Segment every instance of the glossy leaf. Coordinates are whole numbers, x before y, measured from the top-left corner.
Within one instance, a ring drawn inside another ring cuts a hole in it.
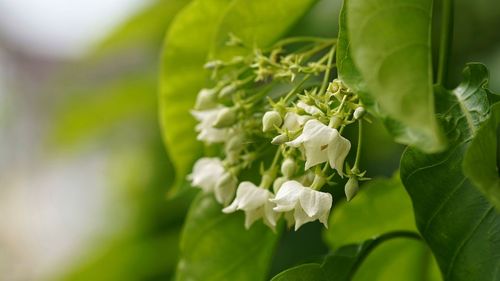
[[[465,155],[464,163],[463,167],[465,175],[479,188],[498,210],[500,210],[500,180],[498,166],[498,151],[500,120],[500,104],[496,103],[491,109],[490,117],[478,131],[471,143]]]
[[[255,223],[249,230],[245,230],[242,211],[231,215],[221,213],[222,206],[215,201],[212,194],[206,194],[200,193],[193,202],[182,234],[181,247],[181,258],[178,265],[176,281],[188,280],[219,281],[245,280],[252,281],[265,280],[276,241],[278,236],[260,222]]]
[[[252,51],[248,49],[239,47],[230,47],[226,45],[230,33],[241,39],[246,46],[255,47],[267,47],[286,34],[289,30],[318,0],[276,0],[272,1],[262,0],[255,0],[251,1],[243,0],[235,0],[234,4],[230,7],[220,25],[215,42],[212,57],[219,59],[229,59],[235,55],[244,54]]]
[[[346,10],[349,51],[366,87],[366,90],[377,103],[381,114],[393,120],[391,128],[397,129],[398,134],[397,141],[417,147],[427,152],[435,152],[445,148],[445,143],[434,116],[434,111],[430,31],[432,10],[432,0],[411,0],[382,2],[374,0],[349,0]],[[349,73],[346,69],[352,69],[352,63],[350,68],[342,64],[342,77]]]
[[[422,241],[407,239],[394,239],[384,243],[377,247],[374,251],[370,253],[357,270],[352,280],[355,281],[383,281],[394,280],[417,281],[437,281],[442,280],[439,270],[430,250]]]
[[[179,13],[168,31],[165,42],[162,60],[162,68],[160,80],[160,121],[166,146],[175,168],[177,177],[175,188],[171,191],[175,193],[191,169],[191,165],[201,152],[202,144],[196,140],[196,136],[194,128],[196,123],[190,112],[198,92],[206,83],[208,79],[208,73],[202,67],[206,63],[210,44],[213,40],[219,23],[232,0],[194,0]]]
[[[311,280],[320,281],[327,281],[327,279],[321,265],[316,263],[311,263],[309,264],[305,264],[294,267],[284,271],[275,276],[271,281],[307,281]]]
[[[338,75],[340,79],[356,92],[363,94],[366,86],[364,86],[362,77],[353,61],[351,50],[351,43],[349,38],[348,29],[347,13],[350,0],[344,0],[339,17],[339,27],[338,40],[336,50],[336,60]],[[363,95],[363,101],[370,100],[370,96]],[[370,105],[373,105],[374,101],[370,101]]]
[[[325,258],[322,264],[315,264],[301,265],[284,271],[273,278],[272,281],[290,280],[319,281],[323,280],[328,281],[347,281],[352,279],[358,268],[364,260],[376,247],[385,242],[397,238],[409,238],[414,239],[418,237],[414,232],[392,232],[373,238],[369,239],[359,244],[351,244],[339,248]],[[295,276],[299,276],[303,279],[293,279]]]
[[[376,179],[361,185],[359,192],[351,202],[347,202],[337,203],[330,217],[329,228],[324,232],[325,239],[332,248],[351,243],[359,243],[369,238],[377,236],[390,231],[403,230],[416,231],[416,227],[414,223],[411,202],[398,176],[391,179]]]
[[[488,73],[482,64],[469,64],[464,71],[464,81],[453,91],[436,89],[438,115],[450,142],[450,146],[446,151],[436,154],[425,154],[416,149],[407,149],[401,160],[401,178],[413,202],[417,226],[435,256],[445,280],[455,281],[468,280],[498,280],[500,264],[500,241],[497,237],[500,233],[500,215],[491,204],[465,176],[462,170],[462,161],[472,136],[482,122],[487,118],[489,107],[485,85]]]

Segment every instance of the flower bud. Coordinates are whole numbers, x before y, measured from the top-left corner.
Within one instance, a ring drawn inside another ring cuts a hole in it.
[[[356,120],[361,118],[365,115],[366,111],[364,107],[360,106],[356,108],[353,114],[354,118],[355,120],[356,118]]]
[[[262,122],[263,126],[263,132],[268,132],[272,130],[276,127],[280,127],[283,121],[283,120],[279,113],[275,111],[269,111],[264,114]]]
[[[338,79],[334,79],[329,85],[327,91],[330,93],[334,94],[338,92],[342,89],[342,81]]]
[[[283,184],[284,183],[289,180],[288,178],[284,177],[279,177],[275,179],[273,183],[273,190],[275,194],[277,193]]]
[[[290,178],[295,174],[297,167],[297,166],[295,162],[292,158],[286,158],[283,162],[281,166],[281,172],[286,178]]]
[[[223,128],[228,127],[232,125],[236,122],[237,116],[237,112],[236,108],[232,107],[231,108],[227,107],[221,109],[218,113],[214,123],[213,122],[213,127],[216,128]]]
[[[272,139],[271,143],[275,145],[280,145],[288,141],[289,141],[289,139],[287,135],[285,134],[281,134],[277,136]]]
[[[244,138],[241,134],[237,134],[232,137],[226,142],[225,149],[226,153],[233,151],[241,151]]]
[[[352,200],[357,193],[359,189],[359,185],[357,179],[354,177],[350,177],[345,186],[345,193],[347,200],[348,201]]]
[[[196,110],[200,110],[212,108],[216,106],[217,104],[217,100],[216,91],[213,89],[203,89],[198,93],[194,109],[195,108]]]
[[[210,61],[204,64],[204,68],[207,69],[211,69],[209,70],[215,69],[221,66],[222,66],[223,62],[219,60],[213,60],[215,61]]]
[[[228,205],[231,201],[233,199],[237,184],[237,179],[231,173],[226,171],[219,179],[216,183],[214,191],[216,199],[218,202],[224,205]]]
[[[221,89],[219,94],[219,98],[224,98],[230,95],[235,92],[237,88],[235,84],[231,84],[227,85]]]

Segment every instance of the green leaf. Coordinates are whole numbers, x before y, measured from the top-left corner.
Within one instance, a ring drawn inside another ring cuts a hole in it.
[[[350,0],[344,0],[342,6],[339,17],[339,28],[338,39],[336,49],[336,60],[338,75],[343,82],[356,92],[363,94],[365,90],[365,86],[363,84],[363,79],[352,59],[350,41],[348,31],[347,11]],[[363,101],[370,100],[370,97],[363,95]],[[374,101],[370,103],[372,105]]]
[[[154,79],[155,73],[150,71],[139,71],[114,79],[105,80],[102,84],[81,87],[68,98],[61,101],[54,112],[54,123],[51,134],[51,140],[59,149],[61,145],[73,145],[111,131],[122,126],[124,122],[137,121],[148,123],[148,127],[153,127],[155,114],[155,83]]]
[[[442,280],[439,270],[430,250],[422,241],[407,239],[394,239],[384,243],[377,247],[374,251],[370,253],[357,270],[352,280],[355,281],[381,281],[394,280],[417,281],[437,281]]]
[[[451,91],[438,88],[436,102],[439,119],[446,131],[450,144],[446,151],[436,154],[425,154],[416,149],[409,148],[404,153],[401,162],[401,178],[412,200],[418,229],[428,244],[435,256],[445,280],[457,281],[466,280],[498,280],[500,264],[500,240],[498,236],[500,232],[500,215],[491,204],[465,176],[462,170],[463,158],[472,137],[479,126],[488,116],[489,107],[485,85],[487,78],[486,68],[480,64],[469,64],[464,71],[465,80],[455,89]]]
[[[196,140],[195,127],[196,122],[189,112],[194,104],[197,93],[206,83],[208,79],[208,73],[202,67],[206,63],[210,45],[215,35],[218,24],[232,0],[194,0],[179,13],[167,33],[163,52],[160,82],[160,121],[166,146],[176,171],[176,185],[172,190],[172,194],[178,190],[191,168],[192,163],[199,155],[202,149],[202,144]]]
[[[182,235],[181,246],[181,257],[177,270],[177,281],[189,280],[198,281],[231,281],[235,280],[242,281],[252,281],[265,280],[272,255],[278,236],[260,222],[256,223],[247,231],[244,227],[243,216],[241,212],[229,215],[221,212],[222,206],[215,201],[212,194],[206,194],[200,193],[192,204]]]
[[[329,227],[324,233],[325,240],[332,248],[351,243],[358,243],[390,231],[403,230],[416,231],[416,227],[414,223],[411,202],[398,176],[395,176],[391,179],[377,179],[361,185],[361,190],[351,202],[347,202],[337,203],[330,218]]]
[[[271,281],[306,281],[310,280],[319,281],[327,281],[327,279],[321,265],[314,263],[309,264],[303,264],[286,270],[273,277]]]
[[[288,32],[298,20],[302,18],[307,12],[318,0],[276,0],[272,1],[262,0],[235,0],[234,4],[229,9],[220,25],[215,42],[212,56],[218,59],[229,59],[234,56],[251,52],[251,50],[239,47],[232,47],[226,46],[230,33],[241,39],[246,46],[256,46],[261,48],[269,46]]]
[[[437,124],[434,114],[431,47],[431,30],[432,0],[410,0],[381,2],[376,0],[348,0],[346,16],[349,45],[348,50],[352,56],[352,60],[361,75],[366,90],[377,103],[381,114],[391,119],[398,127],[392,124],[391,128],[398,128],[398,136],[396,140],[419,148],[427,152],[435,152],[445,149],[445,144],[441,131]],[[341,65],[342,77],[346,76],[354,80],[355,74],[351,64]]]
[[[369,239],[360,244],[350,244],[337,249],[331,254],[326,257],[321,265],[315,264],[301,265],[284,271],[274,277],[272,281],[288,280],[321,281],[347,281],[352,279],[358,268],[364,260],[376,247],[385,242],[397,238],[404,238],[419,239],[418,234],[411,232],[390,232],[375,238]],[[297,275],[303,279],[292,279]]]
[[[500,104],[498,103],[492,106],[489,119],[480,127],[466,152],[463,164],[464,173],[471,181],[491,202],[500,211],[500,180],[498,166],[498,151],[500,120]]]
[[[101,42],[96,47],[91,56],[94,58],[102,58],[103,55],[117,54],[121,51],[129,51],[133,48],[148,48],[156,52],[161,45],[166,29],[174,18],[178,11],[191,1],[188,0],[157,0],[133,16],[123,24],[118,27]]]

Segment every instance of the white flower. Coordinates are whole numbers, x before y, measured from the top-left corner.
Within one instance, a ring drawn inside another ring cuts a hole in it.
[[[311,116],[301,115],[296,114],[298,113],[292,112],[287,112],[285,116],[283,124],[283,128],[288,130],[289,131],[296,131],[302,128],[302,127],[308,120],[312,118]]]
[[[194,164],[192,173],[188,176],[188,180],[190,180],[192,185],[200,188],[207,192],[211,192],[214,191],[218,179],[224,174],[225,170],[222,164],[222,161],[218,158],[212,158],[204,157],[206,158],[201,158]]]
[[[298,182],[292,180],[284,183],[279,190],[274,199],[270,199],[270,201],[276,203],[275,211],[280,212],[285,212],[285,213],[293,211],[293,215],[295,222],[295,230],[298,230],[303,224],[317,220],[318,220],[326,226],[324,227],[328,227],[328,218],[333,200],[331,194],[314,190],[304,186]]]
[[[229,133],[229,129],[218,129],[213,127],[213,125],[216,120],[219,113],[225,107],[220,107],[212,109],[199,111],[192,110],[191,113],[199,122],[195,128],[198,133],[197,139],[209,143],[217,143],[224,142],[227,138]]]
[[[329,161],[330,166],[338,171],[339,175],[343,176],[343,167],[345,159],[351,147],[350,141],[341,136],[337,130],[325,125],[318,120],[312,119],[305,124],[302,134],[298,136],[295,140],[285,143],[292,147],[304,147],[306,157],[305,170],[306,170],[313,166]]]
[[[303,146],[305,150],[306,157],[305,170],[306,170],[315,165],[326,162],[328,159],[328,154],[326,150],[331,140],[333,135],[336,130],[329,127],[317,120],[308,120],[304,127],[302,134],[300,135],[294,140],[286,143],[288,146],[295,147],[299,147]]]
[[[311,115],[315,115],[320,114],[323,112],[315,106],[309,105],[302,101],[299,101],[296,106],[302,109],[307,113]]]
[[[239,210],[243,210],[246,216],[245,221],[245,227],[248,229],[254,222],[260,218],[263,218],[264,223],[273,229],[275,228],[279,214],[272,209],[275,205],[268,200],[273,198],[273,194],[266,189],[258,187],[250,182],[241,182],[238,187],[234,201],[227,207],[223,209],[223,213],[231,213]]]

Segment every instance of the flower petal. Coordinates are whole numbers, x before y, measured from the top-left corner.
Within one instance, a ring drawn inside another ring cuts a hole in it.
[[[328,214],[332,205],[332,198],[331,194],[324,192],[317,191],[312,189],[305,189],[302,193],[299,199],[300,204],[305,213],[310,217],[315,219],[321,217],[319,216],[324,216],[325,213]]]
[[[349,140],[343,137],[335,130],[337,132],[332,135],[331,141],[328,147],[328,155],[329,163],[332,169],[336,169],[339,175],[343,177],[343,168],[345,159],[347,156],[351,147],[351,144]]]
[[[300,194],[304,188],[299,182],[291,180],[293,181],[288,181],[282,184],[281,188],[279,190],[274,199],[270,199],[271,202],[276,203],[276,207],[274,207],[274,211],[281,212],[285,212],[293,210],[297,204]]]

